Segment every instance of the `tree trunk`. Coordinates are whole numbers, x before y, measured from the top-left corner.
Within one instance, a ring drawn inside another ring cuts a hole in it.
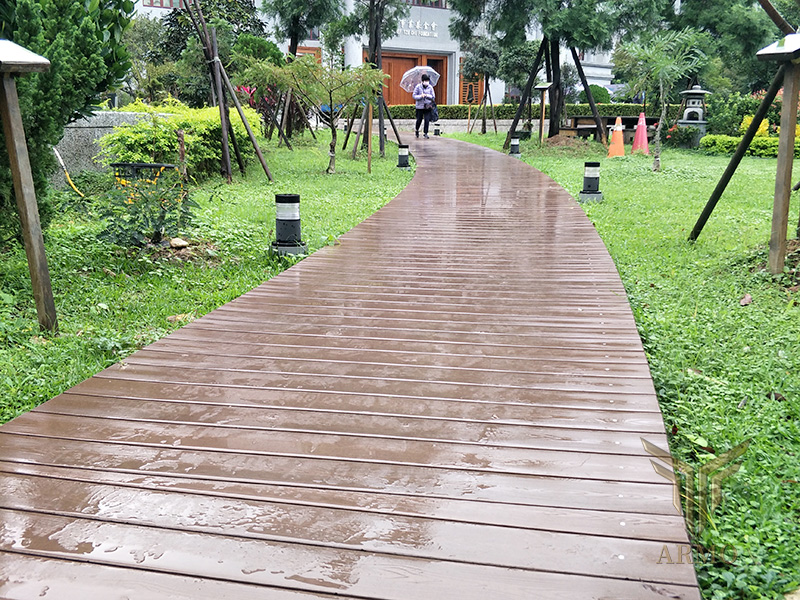
[[[331,174],[335,174],[335,166],[336,150],[337,136],[336,123],[333,118],[331,118],[330,122],[331,136],[331,141],[329,149],[329,164],[326,173]],[[333,117],[332,113],[331,117]]]
[[[558,135],[560,128],[560,121],[562,109],[562,91],[559,46],[561,41],[557,38],[550,40],[552,79],[552,85],[550,88],[550,116],[549,133],[548,137],[552,137]]]

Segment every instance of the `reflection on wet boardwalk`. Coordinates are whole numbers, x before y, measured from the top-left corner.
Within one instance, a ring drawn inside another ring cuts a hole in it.
[[[412,146],[419,165],[413,182],[396,199],[345,236],[279,276],[0,428],[0,598],[76,598],[263,599],[361,598],[398,600],[700,598],[692,565],[676,560],[688,542],[683,520],[672,503],[672,485],[656,474],[639,438],[668,447],[650,374],[624,290],[608,253],[580,207],[554,181],[515,159],[454,141],[434,138]]]

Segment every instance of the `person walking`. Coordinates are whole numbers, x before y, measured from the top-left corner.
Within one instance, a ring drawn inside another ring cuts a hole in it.
[[[430,83],[430,79],[427,74],[423,74],[421,78],[421,83],[417,84],[412,92],[412,96],[415,101],[416,115],[415,135],[418,139],[420,126],[424,119],[424,137],[428,138],[429,125],[431,117],[432,108],[435,101],[435,94],[433,86]]]

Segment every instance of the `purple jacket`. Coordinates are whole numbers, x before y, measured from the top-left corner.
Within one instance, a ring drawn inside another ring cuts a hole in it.
[[[415,107],[418,109],[430,108],[431,104],[435,99],[434,87],[429,84],[425,86],[421,83],[416,85],[412,93],[412,96],[415,101]]]

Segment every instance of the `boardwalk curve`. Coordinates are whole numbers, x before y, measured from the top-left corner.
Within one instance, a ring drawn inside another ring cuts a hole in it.
[[[688,541],[682,517],[672,503],[672,486],[654,472],[640,438],[668,447],[648,367],[621,281],[601,240],[579,206],[559,185],[524,163],[492,151],[451,140],[431,139],[413,145],[418,167],[412,183],[392,202],[328,247],[266,283],[0,428],[0,598],[240,598],[501,599],[700,598],[692,564],[676,560]]]

